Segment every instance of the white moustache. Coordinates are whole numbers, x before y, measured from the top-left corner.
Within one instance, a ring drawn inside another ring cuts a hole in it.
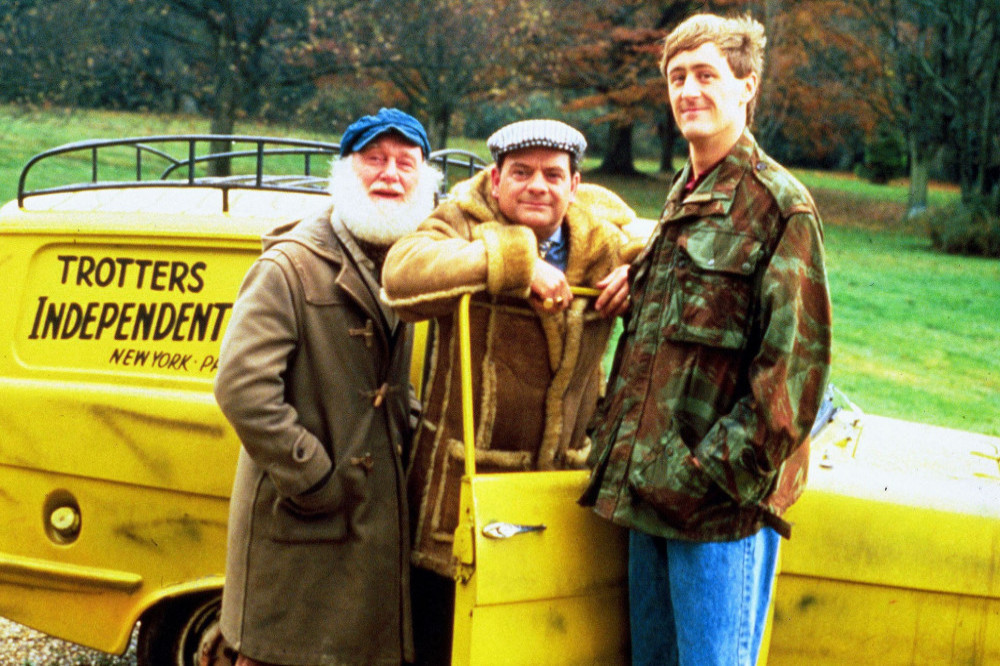
[[[398,182],[392,183],[380,180],[373,183],[369,188],[368,192],[384,192],[388,191],[397,194],[403,195],[406,193],[401,183]]]

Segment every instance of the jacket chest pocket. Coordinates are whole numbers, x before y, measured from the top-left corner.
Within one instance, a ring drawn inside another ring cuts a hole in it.
[[[674,269],[675,284],[672,306],[669,310],[675,320],[668,323],[669,337],[674,340],[728,349],[741,349],[745,343],[753,296],[753,278],[763,253],[762,244],[750,235],[715,229],[694,229],[682,233],[677,240]]]

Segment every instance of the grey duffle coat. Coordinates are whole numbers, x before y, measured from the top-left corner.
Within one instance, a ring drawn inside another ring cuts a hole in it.
[[[239,651],[257,660],[287,665],[394,664],[412,656],[409,604],[408,531],[402,456],[410,435],[409,368],[412,330],[377,300],[378,285],[370,262],[329,209],[278,229],[264,239],[264,251],[243,282],[222,347],[215,391],[219,405],[242,441],[230,507],[227,565],[222,611],[222,632]]]

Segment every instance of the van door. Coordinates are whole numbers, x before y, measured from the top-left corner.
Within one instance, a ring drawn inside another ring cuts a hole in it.
[[[473,446],[470,356],[468,337],[468,297],[464,298],[459,312],[460,350],[463,366],[463,410],[465,419],[466,467],[461,490],[461,518],[456,532],[454,551],[460,563],[455,602],[452,664],[623,664],[628,662],[628,633],[626,587],[626,532],[577,504],[589,475],[584,471],[566,471],[476,474]]]

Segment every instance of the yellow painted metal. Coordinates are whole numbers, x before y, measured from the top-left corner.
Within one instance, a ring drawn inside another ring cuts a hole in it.
[[[571,291],[574,295],[591,297],[595,297],[601,294],[601,290],[595,288],[583,287],[571,287]]]
[[[0,555],[0,615],[58,637],[113,653],[124,651],[140,613],[163,598],[221,589],[224,571],[228,501],[239,443],[218,409],[211,392],[218,350],[239,284],[260,249],[260,234],[305,211],[302,198],[277,195],[237,197],[234,213],[222,214],[216,193],[175,189],[52,195],[29,199],[24,210],[11,203],[0,209],[0,276],[7,296],[0,322]]]
[[[453,553],[457,561],[455,576],[457,584],[454,631],[454,640],[453,657],[459,664],[463,663],[460,655],[467,655],[470,651],[468,630],[472,629],[468,625],[475,602],[475,597],[462,597],[462,591],[466,590],[476,571],[475,543],[477,527],[475,509],[475,499],[470,481],[473,477],[465,475],[462,480],[460,491],[460,509],[459,520],[454,536]]]
[[[475,568],[467,583],[457,585],[453,664],[627,664],[627,611],[624,582],[626,574],[626,539],[623,531],[576,504],[588,476],[582,471],[475,475],[463,479],[463,522],[474,524]],[[542,530],[519,533],[505,539],[488,538],[482,527],[496,521],[529,526],[545,525]]]
[[[470,641],[474,648],[464,663],[485,666],[493,664],[500,666],[551,664],[572,664],[582,666],[627,664],[627,648],[617,640],[624,635],[614,618],[626,613],[624,594],[619,591],[601,592],[562,600],[557,605],[547,600],[535,600],[519,604],[515,613],[505,607],[479,606],[474,609],[470,624],[472,633]]]
[[[845,580],[784,574],[780,581],[768,665],[773,666],[868,664],[883,666],[925,664],[969,664],[987,666],[1000,663],[1000,601],[979,596],[959,596],[898,587],[874,585]],[[869,564],[856,561],[855,566],[860,568]]]
[[[424,377],[426,368],[427,348],[429,337],[430,324],[426,320],[413,324],[413,342],[410,372],[410,382],[418,401],[423,399]]]
[[[864,431],[854,456],[830,462],[819,455],[810,470],[809,490],[787,514],[796,527],[783,553],[783,571],[795,575],[845,580],[865,584],[1000,599],[1000,470],[996,462],[999,439],[868,415],[864,417]]]
[[[458,561],[453,648],[453,664],[621,664],[627,661],[627,612],[624,585],[626,561],[626,533],[576,504],[589,475],[584,471],[534,472],[480,475],[476,473],[468,310],[470,296],[461,298],[458,313],[463,400],[463,429],[466,463],[461,492],[461,511],[453,551]],[[507,538],[490,538],[483,529],[491,523],[507,523],[515,533]],[[597,295],[598,290],[578,289],[580,295]]]
[[[465,476],[472,477],[475,473],[475,455],[473,402],[470,335],[469,306],[471,299],[471,294],[466,293],[461,297],[458,312],[458,325],[461,383],[463,426],[463,435],[465,455]]]
[[[64,639],[113,653],[125,651],[131,631],[141,612],[163,597],[221,588],[223,578],[227,512],[226,498],[133,485],[105,479],[16,467],[5,463],[0,466],[0,482],[5,508],[0,514],[0,615]],[[79,507],[81,527],[77,540],[63,544],[51,536],[45,526],[51,509],[71,501]],[[95,443],[91,440],[82,440],[81,447]]]
[[[1000,439],[879,417],[843,413],[858,422],[834,424],[815,443],[808,490],[786,515],[794,525],[792,539],[783,545],[767,664],[1000,664]]]
[[[132,593],[140,587],[143,581],[140,575],[130,572],[123,572],[69,564],[56,564],[43,559],[28,558],[15,555],[0,554],[0,579],[7,581],[22,581],[26,584],[35,585],[41,580],[51,586],[69,591],[98,593],[111,591],[115,592]]]
[[[0,420],[6,428],[0,450],[0,466],[7,465],[13,470],[34,469],[72,479],[76,477],[227,499],[240,442],[222,417],[209,390],[191,391],[116,386],[95,382],[83,382],[78,376],[74,382],[31,380],[0,380]],[[55,433],[40,447],[39,438],[48,433]],[[83,529],[87,529],[86,516],[82,516]]]
[[[137,234],[177,234],[187,239],[208,236],[259,240],[260,235],[281,223],[295,219],[325,204],[324,199],[314,194],[278,193],[261,190],[230,190],[230,211],[222,213],[222,191],[214,188],[185,187],[149,188],[137,189],[111,189],[41,195],[25,199],[24,208],[18,208],[16,201],[7,202],[0,210],[0,219],[31,233],[38,232],[45,233],[65,227],[74,227],[84,232],[95,230],[126,236]],[[141,225],[136,222],[136,214],[142,214]]]
[[[471,481],[475,502],[477,573],[481,575],[477,587],[477,602],[489,605],[504,604],[538,598],[558,598],[584,594],[589,590],[614,587],[623,581],[625,575],[624,530],[613,526],[576,502],[583,492],[588,476],[584,470],[529,472],[478,475]],[[483,527],[493,522],[545,527],[537,531],[525,532],[506,538],[490,538],[483,533]]]

